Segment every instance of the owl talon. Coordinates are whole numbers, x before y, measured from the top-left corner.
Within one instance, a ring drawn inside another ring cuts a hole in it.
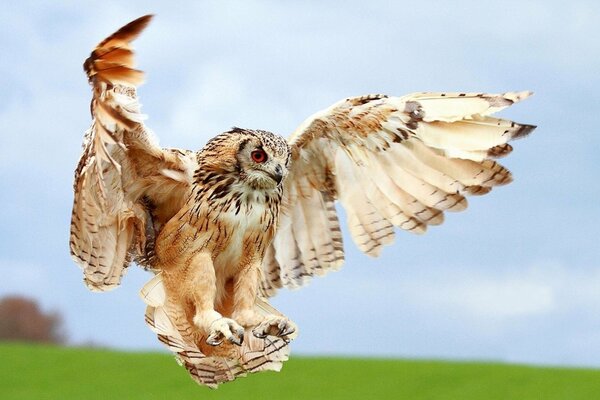
[[[237,336],[232,336],[229,338],[228,339],[230,343],[240,346],[242,345],[244,340],[244,337],[243,332],[242,334],[236,337]]]
[[[291,334],[295,332],[295,328],[290,326],[288,326],[287,329],[285,329],[278,334],[279,337],[286,337]]]
[[[244,338],[244,329],[232,319],[226,318],[219,318],[211,323],[208,336],[206,340],[206,343],[212,346],[218,346],[222,344],[225,339],[231,343],[241,346]]]
[[[293,334],[296,330],[295,324],[288,319],[284,317],[273,317],[264,321],[256,327],[254,328],[252,332],[255,337],[263,339],[270,335],[280,337],[287,340],[288,335]]]
[[[221,344],[222,344],[223,340],[222,335],[221,337],[220,333],[213,333],[206,339],[206,343],[212,346],[217,346]]]
[[[262,339],[266,338],[267,334],[262,332],[260,332],[255,329],[252,331],[254,336],[260,339]]]

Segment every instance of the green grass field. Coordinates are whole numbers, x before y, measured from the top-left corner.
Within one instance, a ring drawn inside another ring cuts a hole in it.
[[[145,399],[336,399],[462,399],[545,399],[600,399],[600,370],[545,368],[499,364],[427,361],[295,357],[285,364],[281,373],[268,372],[247,377],[212,390],[196,385],[170,355],[153,353],[128,353],[112,351],[11,344],[0,344],[0,399]]]

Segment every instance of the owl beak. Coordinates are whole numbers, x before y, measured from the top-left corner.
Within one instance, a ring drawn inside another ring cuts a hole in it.
[[[282,169],[280,165],[276,165],[275,170],[273,173],[269,174],[272,179],[279,185],[281,182],[283,178],[283,173]]]

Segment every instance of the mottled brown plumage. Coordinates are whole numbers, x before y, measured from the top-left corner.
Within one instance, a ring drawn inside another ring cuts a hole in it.
[[[288,341],[294,337],[297,327],[265,301],[281,287],[300,287],[312,277],[341,267],[345,256],[335,201],[345,208],[352,238],[362,252],[374,256],[394,240],[394,227],[421,234],[429,226],[442,224],[445,212],[466,209],[466,195],[481,195],[512,180],[510,172],[490,158],[502,157],[513,151],[508,141],[527,135],[534,127],[489,116],[531,95],[527,92],[494,95],[477,93],[417,93],[402,97],[374,95],[345,99],[307,119],[287,141],[271,132],[234,128],[213,138],[199,152],[160,148],[143,122],[135,89],[143,80],[143,72],[134,69],[131,43],[152,18],[147,15],[123,27],[98,45],[83,65],[92,88],[92,124],[84,139],[83,153],[76,170],[70,244],[72,257],[83,268],[85,284],[94,292],[116,288],[129,264],[134,261],[157,274],[140,292],[147,305],[146,320],[161,342],[171,349],[197,382],[213,387],[252,371],[279,370],[289,354]]]

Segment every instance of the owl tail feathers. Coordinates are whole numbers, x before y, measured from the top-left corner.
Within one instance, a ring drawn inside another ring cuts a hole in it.
[[[157,334],[159,340],[176,355],[176,360],[187,369],[191,377],[199,384],[213,388],[217,388],[219,384],[231,381],[251,373],[270,370],[275,371],[280,371],[284,361],[288,360],[290,350],[287,342],[279,337],[269,336],[263,339],[256,338],[248,328],[245,333],[244,341],[241,347],[231,345],[225,355],[209,355],[210,350],[218,348],[199,346],[175,326],[173,316],[168,315],[165,305],[166,297],[161,275],[157,274],[154,278],[144,285],[140,292],[141,297],[147,305],[145,320],[150,329]],[[258,311],[266,315],[281,314],[263,300],[258,300],[256,306]]]

